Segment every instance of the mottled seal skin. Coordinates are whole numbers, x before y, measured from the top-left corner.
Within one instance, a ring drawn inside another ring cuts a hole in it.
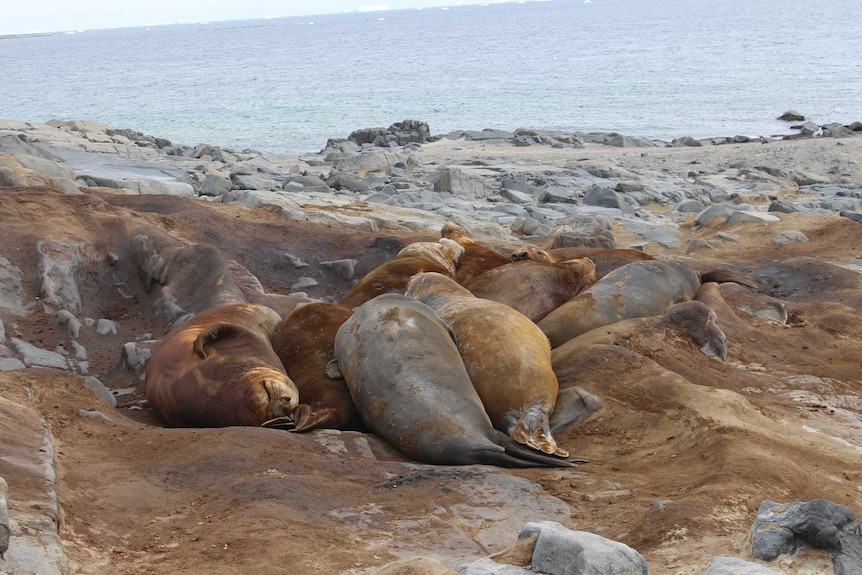
[[[551,366],[551,349],[547,339],[534,323],[522,314],[504,304],[479,298],[450,278],[437,273],[421,273],[410,279],[405,294],[431,307],[451,331],[470,378],[494,427],[509,435],[514,440],[546,453],[567,457],[568,453],[557,446],[549,427],[549,417],[554,408],[558,391],[558,382]]]
[[[475,296],[505,304],[520,312],[534,322],[538,322],[553,310],[562,305],[596,281],[596,267],[589,258],[584,258],[552,263],[540,261],[516,261],[490,270],[476,277],[465,285]]]
[[[629,347],[638,352],[645,349],[657,349],[663,346],[665,341],[687,339],[700,349],[703,354],[725,361],[727,357],[727,344],[725,334],[718,324],[716,313],[708,306],[700,301],[693,300],[672,305],[659,315],[648,317],[633,318],[596,328],[571,339],[552,351],[552,360],[555,371],[562,380],[565,375],[564,367],[572,357],[588,353],[591,348],[601,345],[614,345]]]
[[[349,308],[354,308],[379,295],[386,293],[403,293],[406,285],[412,275],[426,271],[433,271],[455,277],[455,264],[464,252],[464,248],[456,242],[443,237],[438,242],[418,242],[407,245],[394,257],[367,274],[340,299],[339,304]]]
[[[441,229],[441,237],[454,241],[464,248],[464,252],[457,261],[455,277],[456,281],[462,285],[470,282],[476,276],[494,268],[507,264],[511,260],[502,254],[494,250],[474,241],[466,229],[451,222],[446,222]]]
[[[699,275],[685,263],[675,260],[655,260],[629,263],[610,273],[543,318],[538,325],[547,336],[554,348],[579,335],[593,329],[627,319],[657,315],[673,304],[693,299],[700,285]]]
[[[508,467],[571,466],[573,462],[536,451],[518,443],[494,428],[470,379],[460,355],[446,326],[429,306],[401,294],[384,294],[360,306],[338,331],[335,343],[335,356],[361,417],[368,428],[378,434],[411,458],[432,464],[487,464]]]
[[[146,397],[155,414],[171,426],[218,427],[239,425],[260,426],[274,419],[288,417],[298,404],[298,390],[286,374],[281,362],[271,346],[271,334],[281,319],[277,312],[267,307],[254,304],[233,304],[210,309],[192,317],[170,331],[155,349],[146,369]]]
[[[531,260],[552,263],[571,259],[588,257],[595,263],[597,279],[600,279],[612,271],[624,265],[637,261],[644,261],[655,260],[653,256],[639,250],[631,249],[612,249],[577,247],[563,247],[546,250],[532,246],[524,246],[512,252],[512,261]]]
[[[293,413],[294,431],[308,431],[320,428],[351,430],[360,430],[364,429],[349,392],[343,379],[333,379],[327,376],[327,365],[334,357],[334,343],[337,330],[352,315],[352,310],[346,307],[326,302],[317,302],[298,307],[282,320],[276,328],[272,338],[272,346],[298,390],[301,402]]]

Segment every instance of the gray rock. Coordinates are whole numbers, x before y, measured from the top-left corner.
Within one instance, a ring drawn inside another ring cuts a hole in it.
[[[115,321],[102,318],[97,321],[96,330],[99,335],[117,334],[119,327],[119,323],[115,322]]]
[[[626,136],[617,134],[610,137],[602,143],[606,145],[616,147],[631,147],[642,148],[657,147],[660,145],[654,141],[645,138]]]
[[[569,189],[558,186],[548,186],[540,192],[538,199],[539,202],[545,204],[579,204],[579,199],[574,190]]]
[[[839,123],[830,123],[822,126],[822,132],[824,137],[842,138],[847,137],[853,137],[855,134],[853,130]]]
[[[699,200],[693,199],[687,199],[679,202],[673,207],[673,211],[684,213],[691,213],[700,212],[705,209],[704,203]]]
[[[356,259],[342,259],[332,261],[320,262],[320,265],[325,268],[333,271],[345,280],[352,280],[355,276],[355,268],[358,262]]]
[[[100,411],[96,410],[92,410],[80,409],[78,414],[85,417],[98,417],[103,419],[107,421],[113,421],[112,419]]]
[[[710,206],[700,213],[698,215],[695,219],[694,226],[702,226],[713,219],[719,217],[727,218],[738,210],[737,206],[726,203],[721,203]]]
[[[26,365],[20,360],[16,358],[0,358],[0,371],[13,371],[27,368]]]
[[[647,563],[641,554],[627,545],[587,532],[569,530],[558,523],[550,521],[529,522],[519,534],[519,540],[538,533],[532,559],[531,570],[552,575],[647,575]]]
[[[192,198],[197,196],[193,186],[184,182],[147,179],[145,180],[123,180],[118,188],[135,195],[172,195]]]
[[[533,196],[527,193],[517,190],[504,187],[500,190],[500,195],[504,198],[516,204],[531,204],[534,200]]]
[[[805,116],[798,112],[794,110],[788,110],[778,117],[777,118],[778,120],[787,121],[805,121]]]
[[[315,176],[309,176],[298,174],[294,174],[286,177],[282,187],[287,190],[294,188],[310,189],[317,192],[326,193],[330,191],[330,188],[324,180]]]
[[[768,208],[767,212],[790,213],[798,212],[800,210],[793,203],[785,200],[776,199],[771,201]]]
[[[492,194],[492,189],[485,183],[484,179],[473,176],[460,169],[454,168],[448,168],[440,171],[436,174],[432,176],[434,191],[441,193],[447,193],[473,200],[486,198]]]
[[[846,210],[841,210],[839,213],[840,216],[848,218],[859,223],[862,223],[862,213]]]
[[[23,273],[19,268],[0,255],[0,308],[5,308],[15,315],[25,315],[27,311],[22,298],[23,289],[22,285]]]
[[[128,342],[122,347],[121,355],[125,363],[127,369],[133,371],[137,371],[144,368],[146,364],[152,355],[153,347],[149,346],[142,346],[135,342]]]
[[[62,369],[69,369],[67,361],[65,357],[58,353],[40,348],[26,342],[17,338],[11,338],[10,341],[12,346],[15,350],[22,358],[23,363],[29,367],[38,367]]]
[[[774,237],[773,240],[776,243],[781,244],[785,244],[793,242],[808,242],[808,237],[803,233],[798,231],[792,230],[788,230],[779,235]]]
[[[687,256],[701,248],[712,249],[716,249],[722,247],[722,242],[719,240],[691,239],[685,252]]]
[[[804,186],[820,184],[829,184],[831,180],[827,176],[822,176],[805,171],[795,170],[788,175],[788,179],[799,186]]]
[[[83,272],[83,253],[86,245],[82,242],[76,243],[40,240],[35,244],[39,255],[39,271],[41,278],[41,293],[43,302],[61,309],[65,309],[75,314],[80,313],[82,309],[82,302],[77,279]]]
[[[342,172],[334,172],[325,182],[328,187],[340,191],[348,191],[362,193],[366,193],[370,191],[370,187],[364,183],[361,179],[354,175]]]
[[[116,408],[118,404],[116,398],[102,383],[98,378],[91,376],[84,379],[83,386],[91,390],[111,404],[112,407]]]
[[[221,196],[230,191],[233,184],[230,178],[214,173],[209,173],[205,175],[199,189],[199,194],[207,196]]]
[[[80,320],[73,314],[67,310],[59,310],[55,316],[55,323],[58,325],[67,325],[69,336],[73,338],[78,338],[82,324]]]
[[[784,572],[772,568],[765,565],[744,560],[739,558],[729,557],[714,557],[707,568],[702,575],[784,575]]]
[[[690,136],[685,136],[672,140],[671,145],[675,147],[699,147],[703,146],[703,142],[694,138]]]
[[[231,189],[238,190],[273,190],[281,187],[280,183],[269,177],[258,175],[251,175],[232,173],[230,177],[232,184]]]
[[[750,210],[737,210],[727,218],[727,224],[730,225],[740,222],[749,222],[770,223],[779,222],[781,219],[776,216],[767,213]]]
[[[300,277],[298,281],[294,283],[291,287],[292,290],[299,290],[319,285],[315,279],[308,277],[302,276],[304,277]]]
[[[474,562],[460,565],[456,568],[456,572],[462,575],[534,575],[535,572],[522,567],[496,562],[490,558],[484,558]]]
[[[27,155],[32,157],[50,161],[52,163],[56,162],[58,158],[43,148],[33,143],[23,134],[10,134],[0,137],[0,152],[18,155]],[[29,168],[40,173],[44,173],[47,175],[52,175],[34,168]]]
[[[754,557],[766,561],[772,561],[784,554],[793,553],[804,545],[827,551],[832,560],[836,575],[848,575],[862,573],[862,541],[858,535],[862,530],[862,525],[852,510],[845,506],[821,499],[787,504],[763,501],[751,530]]]
[[[87,360],[87,353],[86,348],[73,339],[70,343],[72,347],[75,352],[75,358],[79,360]]]
[[[0,319],[0,345],[5,344],[6,338],[6,334],[5,325],[2,319]]]
[[[376,148],[372,150],[363,150],[357,154],[341,154],[331,159],[328,155],[326,160],[333,163],[335,169],[343,172],[356,173],[388,169],[404,163],[404,159],[398,154],[390,150]]]
[[[634,209],[624,197],[613,189],[593,185],[587,191],[582,201],[586,205],[620,209],[624,214],[634,214]]]
[[[304,267],[308,267],[310,265],[305,262],[299,257],[285,252],[284,256],[293,267],[297,269]]]

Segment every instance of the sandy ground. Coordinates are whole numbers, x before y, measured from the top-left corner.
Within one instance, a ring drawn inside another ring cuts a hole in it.
[[[78,341],[89,351],[90,371],[120,395],[117,410],[82,387],[79,375],[38,368],[0,374],[0,399],[45,417],[56,451],[60,533],[74,574],[249,573],[326,574],[356,572],[406,556],[427,554],[453,566],[511,546],[523,522],[551,518],[573,529],[589,531],[629,544],[645,555],[652,575],[700,575],[714,555],[751,557],[748,531],[762,500],[785,502],[824,498],[862,511],[862,288],[858,268],[862,252],[862,225],[837,215],[782,214],[780,223],[711,223],[697,230],[683,222],[681,248],[655,248],[655,256],[685,258],[701,270],[721,265],[751,275],[761,287],[753,302],[783,302],[789,318],[785,326],[745,312],[745,298],[727,287],[714,307],[730,349],[726,363],[702,354],[693,343],[666,333],[643,334],[624,345],[596,349],[562,385],[580,385],[604,397],[605,407],[594,416],[556,436],[562,447],[591,461],[573,470],[450,468],[411,464],[373,437],[355,433],[296,434],[259,428],[162,429],[145,404],[141,374],[126,370],[120,354],[123,343],[166,334],[167,327],[150,312],[154,294],[146,293],[127,259],[129,231],[149,225],[183,240],[214,245],[255,273],[268,293],[288,293],[299,272],[284,264],[285,250],[311,263],[356,257],[360,275],[387,259],[398,244],[435,237],[431,234],[360,233],[343,226],[286,221],[276,211],[164,197],[134,197],[102,192],[80,196],[7,189],[0,191],[0,254],[24,271],[22,286],[29,315],[3,314],[7,334],[52,350],[70,337],[41,306],[34,245],[42,238],[83,240],[87,245],[82,317],[110,318],[120,323],[120,333],[103,337],[85,329]],[[619,149],[553,150],[446,141],[425,145],[417,155],[422,163],[452,162],[454,158],[504,158],[505,164],[563,166],[572,161],[603,160],[639,172],[683,178],[692,167],[712,174],[735,163],[827,171],[836,159],[849,163],[858,182],[862,138],[685,149]],[[542,487],[528,498],[509,501],[478,488],[494,484],[494,477],[522,478]],[[685,256],[688,239],[711,239],[721,230],[742,239]],[[825,561],[815,553],[784,560],[778,567],[796,575]],[[28,488],[8,458],[0,458],[0,474],[8,480],[12,497]],[[334,299],[349,287],[348,281],[330,276],[314,296]],[[779,245],[771,239],[785,230],[802,231],[810,241]],[[621,246],[640,240],[621,228],[613,230]],[[0,444],[9,446],[17,428],[6,424]],[[110,418],[81,416],[81,409],[99,411]],[[120,256],[114,267],[105,261],[110,252]]]

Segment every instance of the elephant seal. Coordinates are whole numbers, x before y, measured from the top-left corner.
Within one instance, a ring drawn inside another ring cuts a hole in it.
[[[675,260],[635,261],[613,271],[540,320],[537,324],[547,336],[554,348],[579,335],[592,329],[630,318],[651,316],[660,314],[668,307],[676,303],[693,299],[700,285],[699,274],[683,262]]]
[[[267,307],[255,304],[232,304],[211,309],[194,316],[172,329],[159,343],[147,365],[145,391],[149,403],[156,414],[170,426],[217,427],[240,425],[259,426],[275,419],[288,417],[297,405],[299,395],[296,387],[286,374],[281,362],[271,346],[271,334],[281,319],[277,312]]]
[[[326,375],[327,365],[333,358],[335,335],[338,329],[352,314],[352,310],[340,305],[324,302],[315,302],[298,307],[280,322],[273,333],[272,346],[283,364],[288,375],[298,388],[301,403],[297,406],[292,416],[295,431],[307,431],[320,428],[351,430],[360,430],[364,429],[349,392],[343,379],[334,380]]]
[[[474,241],[466,229],[451,222],[446,222],[441,229],[441,237],[453,240],[464,248],[464,252],[456,263],[456,272],[454,277],[458,283],[464,285],[481,273],[508,263],[509,258],[494,250]]]
[[[508,467],[571,466],[574,462],[539,452],[520,444],[493,427],[446,326],[429,306],[403,295],[390,293],[379,296],[358,307],[353,314],[338,330],[335,342],[335,358],[365,425],[411,458],[428,463],[457,465],[486,464]]]
[[[516,441],[546,453],[567,457],[569,453],[557,446],[549,428],[549,417],[554,408],[558,391],[558,382],[551,366],[551,349],[546,337],[531,320],[507,305],[479,298],[450,278],[437,273],[422,273],[412,277],[404,294],[430,306],[450,330],[470,378],[493,425]]]
[[[596,282],[596,267],[589,257],[554,263],[535,261],[523,261],[511,262],[478,275],[465,285],[475,296],[505,304],[515,309],[534,322],[538,322],[550,312],[568,301],[584,289]]]
[[[511,257],[513,261],[527,260],[542,261],[550,263],[565,261],[571,259],[588,257],[595,263],[597,279],[600,279],[615,269],[632,262],[654,260],[653,256],[639,250],[631,249],[614,249],[571,247],[563,247],[546,250],[532,246],[525,246],[513,251]]]
[[[464,248],[455,241],[443,237],[438,242],[417,242],[407,245],[391,259],[368,273],[340,299],[339,304],[349,308],[354,308],[371,299],[384,293],[402,293],[410,277],[415,274],[426,271],[434,271],[455,277],[455,263],[464,252]]]
[[[589,354],[591,348],[601,345],[615,345],[627,348],[647,356],[665,346],[666,342],[689,340],[705,355],[726,361],[728,351],[725,333],[717,323],[717,315],[710,307],[700,301],[693,300],[671,305],[659,315],[629,319],[593,329],[566,342],[552,351],[552,360],[555,371],[562,382],[570,379],[565,367],[571,359]]]

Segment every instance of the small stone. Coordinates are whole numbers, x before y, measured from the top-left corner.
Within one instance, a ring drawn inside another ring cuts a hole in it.
[[[99,319],[97,325],[96,330],[99,335],[117,334],[117,331],[119,327],[118,323],[114,321],[106,319]]]

